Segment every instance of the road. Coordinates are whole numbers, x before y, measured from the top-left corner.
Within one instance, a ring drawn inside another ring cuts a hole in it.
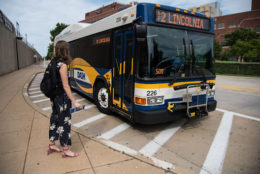
[[[174,122],[163,124],[149,126],[139,125],[133,125],[120,117],[116,115],[107,115],[100,113],[94,104],[83,96],[75,92],[73,94],[79,103],[89,106],[87,110],[73,114],[72,121],[73,129],[80,133],[97,140],[118,151],[121,151],[137,158],[148,158],[152,160],[154,164],[168,170],[171,173],[224,173],[228,174],[237,173],[258,173],[260,169],[260,124],[259,105],[260,101],[259,78],[247,78],[237,77],[217,76],[216,97],[218,101],[218,110],[210,113],[209,116],[198,120],[188,120],[184,119]],[[36,75],[31,84],[24,87],[28,90],[24,94],[31,102],[31,106],[48,117],[51,113],[50,102],[39,90],[39,86],[43,73]]]
[[[223,76],[217,76],[216,83],[216,98],[218,101],[218,108],[221,108],[245,114],[254,116],[259,118],[260,116],[260,78],[241,77]]]

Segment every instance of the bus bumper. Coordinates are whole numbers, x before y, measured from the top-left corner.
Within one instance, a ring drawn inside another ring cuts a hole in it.
[[[135,110],[134,115],[134,122],[144,124],[155,124],[167,122],[180,119],[180,118],[185,117],[186,117],[186,106],[184,105],[180,105],[175,107],[173,112],[171,112],[166,109],[157,110],[149,111],[145,111]],[[211,101],[209,101],[208,104],[207,109],[208,107],[208,112],[214,111],[215,110],[217,105],[217,101],[215,100]]]

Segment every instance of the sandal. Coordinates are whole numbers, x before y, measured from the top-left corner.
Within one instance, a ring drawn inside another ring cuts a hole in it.
[[[79,153],[73,152],[72,151],[72,155],[71,155],[67,153],[66,152],[70,151],[68,147],[67,149],[62,149],[62,156],[63,158],[70,157],[75,157],[79,156]]]
[[[57,146],[58,149],[53,148],[55,145],[55,143],[51,144],[49,144],[47,152],[47,155],[51,154],[53,152],[61,152],[61,151]]]

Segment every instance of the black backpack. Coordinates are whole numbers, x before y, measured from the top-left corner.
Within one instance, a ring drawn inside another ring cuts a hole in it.
[[[59,80],[59,77],[58,72],[56,67],[57,65],[57,61],[54,59],[52,59],[50,63],[48,65],[46,69],[42,80],[40,86],[40,88],[43,94],[47,97],[51,99],[53,99],[62,92],[62,87],[61,80]]]

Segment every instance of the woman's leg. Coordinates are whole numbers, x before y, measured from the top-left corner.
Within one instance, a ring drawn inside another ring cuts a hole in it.
[[[70,115],[71,102],[69,98],[68,98],[66,94],[63,95],[63,100],[60,100],[59,103],[59,126],[57,132],[59,133],[60,139],[60,143],[63,148],[63,157],[69,156],[70,157],[75,157],[79,155],[78,153],[73,153],[75,152],[70,151],[69,147],[71,146],[71,113]]]
[[[51,150],[54,150],[60,152],[58,151],[62,151],[55,145],[55,141],[58,140],[59,134],[57,133],[58,123],[59,122],[58,115],[55,105],[57,104],[53,101],[52,102],[52,112],[50,120],[49,133],[49,140],[50,140],[48,153],[51,153]]]

